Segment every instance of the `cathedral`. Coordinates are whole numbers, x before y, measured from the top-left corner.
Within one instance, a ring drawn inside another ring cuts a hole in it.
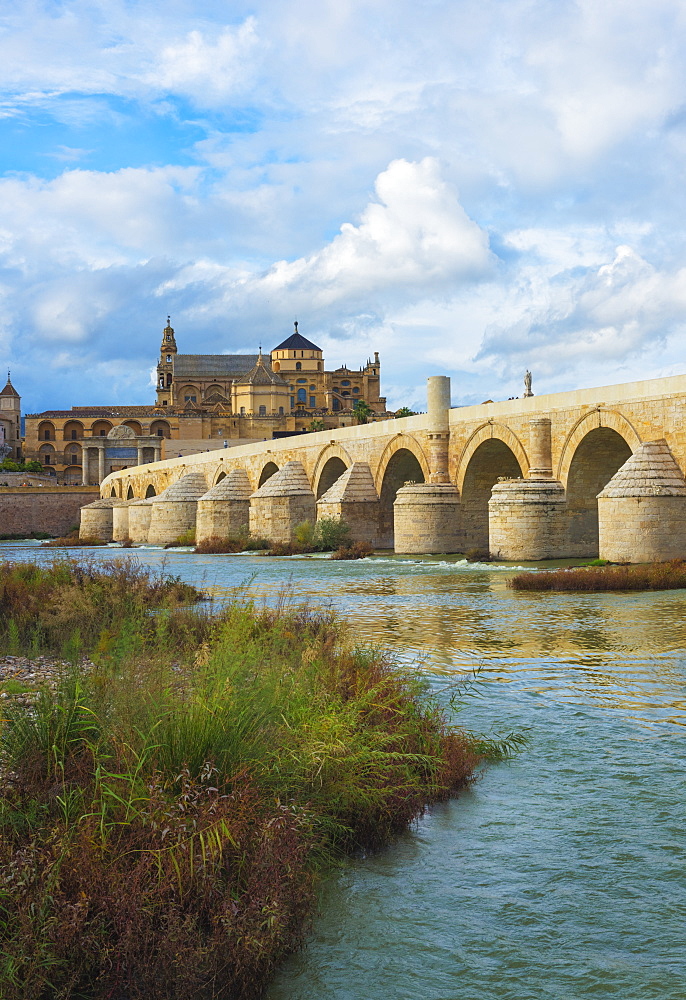
[[[157,405],[174,410],[213,409],[234,415],[281,416],[322,416],[354,410],[359,400],[364,400],[373,412],[385,413],[385,398],[380,397],[380,365],[378,353],[356,372],[345,367],[329,372],[324,370],[323,350],[299,333],[296,321],[294,333],[273,349],[268,357],[257,355],[195,355],[178,353],[173,329],[168,321],[163,336],[157,374]]]
[[[380,395],[380,364],[378,352],[356,371],[346,366],[327,372],[322,349],[299,333],[296,321],[293,333],[265,355],[260,347],[258,354],[183,354],[178,351],[175,332],[168,318],[162,337],[156,379],[156,400],[151,406],[73,406],[68,410],[52,410],[26,416],[25,455],[28,460],[38,460],[60,483],[97,483],[110,472],[149,460],[152,453],[167,457],[355,424],[361,419],[383,419],[386,415],[386,399]],[[125,442],[112,432],[123,424],[132,431],[132,440]]]

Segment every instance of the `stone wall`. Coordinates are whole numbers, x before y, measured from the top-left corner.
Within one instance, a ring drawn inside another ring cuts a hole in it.
[[[95,486],[74,488],[64,487],[12,487],[8,488],[0,487],[0,535],[10,535],[29,536],[32,532],[45,533],[55,536],[63,536],[79,523],[81,507],[99,498],[99,488]]]

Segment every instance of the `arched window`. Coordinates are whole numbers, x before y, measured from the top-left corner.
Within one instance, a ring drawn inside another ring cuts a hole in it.
[[[359,387],[354,387],[353,389],[353,393],[359,393],[360,391]]]
[[[315,392],[316,391],[316,387],[314,384],[310,384],[309,388],[311,392]]]
[[[285,407],[281,406],[279,408],[279,415],[284,415],[284,408]]]
[[[300,361],[296,362],[296,370],[298,371],[302,370],[302,365]]]
[[[306,389],[300,388],[297,392],[297,399],[298,403],[306,403]]]

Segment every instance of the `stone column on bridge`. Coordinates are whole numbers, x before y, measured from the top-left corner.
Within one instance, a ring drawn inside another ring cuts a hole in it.
[[[599,557],[615,562],[657,562],[686,557],[686,480],[665,439],[643,443],[618,471],[598,496]]]
[[[197,504],[199,500],[207,491],[207,485],[204,475],[199,472],[188,472],[157,496],[152,498],[152,511],[148,536],[148,543],[155,545],[164,545],[174,541],[181,535],[196,528]]]
[[[272,542],[288,543],[294,539],[294,530],[297,525],[307,520],[314,522],[316,515],[316,501],[303,466],[299,461],[289,461],[250,497],[249,528],[253,536],[265,538]]]
[[[350,541],[364,541],[373,546],[379,545],[379,535],[380,500],[376,491],[370,467],[366,462],[354,462],[317,502],[317,518],[328,517],[340,518],[350,526]]]
[[[449,449],[450,379],[446,376],[435,376],[427,379],[427,432],[430,474],[428,483],[409,483],[399,489],[394,504],[394,546],[396,552],[407,554],[454,553],[464,551],[464,532],[462,522],[462,509],[459,493],[449,478]]]
[[[248,532],[251,488],[247,473],[243,468],[237,468],[230,472],[198,500],[196,532],[196,544],[215,538],[235,537]]]
[[[446,376],[436,376],[427,378],[427,412],[430,476],[430,483],[449,483],[449,419],[451,400],[450,378]]]
[[[545,416],[529,421],[529,455],[530,461],[528,479],[552,479],[552,454],[551,431],[551,420]]]

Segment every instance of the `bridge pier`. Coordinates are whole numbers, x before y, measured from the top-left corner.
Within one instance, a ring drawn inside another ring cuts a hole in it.
[[[197,502],[207,491],[207,484],[204,476],[199,472],[188,472],[156,497],[151,498],[152,511],[147,541],[154,545],[164,545],[174,541],[180,535],[196,527]]]
[[[135,544],[144,544],[148,541],[148,537],[152,513],[152,498],[148,499],[140,499],[132,502],[128,510],[128,531],[131,542]]]
[[[112,516],[113,520],[112,529],[112,540],[122,542],[129,539],[129,507],[138,501],[132,500],[120,501],[117,505],[112,508]]]
[[[552,477],[552,455],[551,420],[547,417],[539,417],[529,421],[529,447],[530,463],[527,479],[509,479],[494,485],[489,503],[489,550],[492,558],[510,561],[555,559],[566,556],[568,527],[566,496],[563,485]]]
[[[462,524],[462,510],[458,490],[450,483],[416,483],[407,485],[398,490],[394,506],[395,552],[401,554],[425,554],[458,553],[464,551],[464,530]]]
[[[317,502],[317,518],[328,517],[340,518],[350,526],[350,541],[363,541],[373,546],[378,546],[380,533],[380,500],[376,491],[370,467],[367,462],[354,462]]]
[[[113,508],[122,502],[118,499],[109,498],[98,500],[81,508],[79,538],[96,538],[107,542],[112,541],[113,533]]]
[[[247,473],[242,467],[231,471],[211,489],[200,498],[197,505],[196,544],[214,537],[225,538],[237,536],[248,531],[251,488]]]
[[[599,551],[600,557],[615,562],[641,563],[686,557],[686,480],[665,439],[643,443],[617,472],[598,497]]]
[[[567,544],[567,527],[565,491],[561,483],[551,479],[507,480],[494,486],[489,504],[489,550],[492,558],[506,561],[537,560],[560,558],[565,555]]]
[[[272,542],[287,543],[294,540],[294,530],[297,525],[307,520],[314,522],[316,517],[316,501],[303,466],[299,461],[289,461],[276,473],[267,480],[250,498],[249,522],[250,532],[253,536],[265,538]]]

